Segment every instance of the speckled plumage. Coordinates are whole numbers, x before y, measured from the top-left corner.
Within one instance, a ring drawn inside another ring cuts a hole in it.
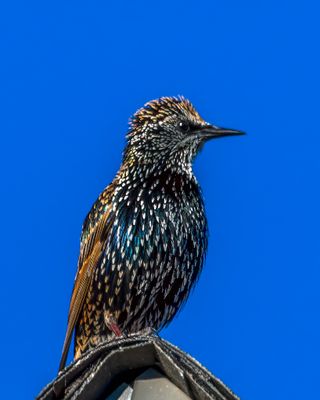
[[[121,167],[112,183],[102,192],[84,221],[82,233],[78,268],[70,306],[67,332],[60,367],[64,367],[72,333],[75,328],[75,358],[105,340],[109,340],[116,335],[134,333],[151,328],[157,331],[169,323],[187,298],[202,269],[207,246],[207,223],[200,189],[192,170],[192,162],[199,149],[208,138],[242,133],[238,131],[226,130],[210,125],[201,118],[187,99],[180,98],[161,98],[148,103],[133,116]]]

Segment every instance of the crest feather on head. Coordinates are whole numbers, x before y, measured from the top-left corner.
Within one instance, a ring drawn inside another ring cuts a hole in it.
[[[160,121],[173,114],[179,115],[184,114],[195,119],[199,121],[203,121],[189,100],[184,98],[183,96],[179,96],[175,97],[163,97],[148,102],[134,114],[130,121],[130,125],[133,130],[140,127],[146,123],[157,123]]]

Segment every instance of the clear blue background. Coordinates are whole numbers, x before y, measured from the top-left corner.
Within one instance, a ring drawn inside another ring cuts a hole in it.
[[[319,277],[320,170],[319,151],[319,9],[316,1],[130,1],[114,3],[103,1],[2,1],[0,12],[1,61],[0,68],[1,272],[1,398],[31,399],[56,375],[66,324],[68,305],[76,267],[82,221],[101,190],[111,181],[119,166],[129,116],[147,101],[160,96],[182,94],[191,100],[205,119],[214,123],[247,131],[247,136],[210,142],[195,162],[195,171],[203,189],[211,233],[207,262],[199,283],[179,317],[163,332],[163,336],[193,355],[244,399],[285,399],[316,398],[319,385]]]

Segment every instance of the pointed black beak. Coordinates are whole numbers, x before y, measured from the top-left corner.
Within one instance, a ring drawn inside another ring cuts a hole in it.
[[[204,138],[207,139],[211,139],[218,138],[226,136],[243,135],[246,133],[242,131],[225,128],[219,127],[212,125],[208,125],[198,131],[199,136]]]

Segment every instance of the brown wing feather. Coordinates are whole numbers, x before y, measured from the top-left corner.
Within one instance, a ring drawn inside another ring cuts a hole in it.
[[[69,309],[68,322],[61,358],[59,366],[59,372],[63,369],[65,365],[74,329],[80,314],[84,302],[89,289],[92,278],[103,248],[103,239],[107,220],[110,212],[110,208],[103,213],[100,219],[94,227],[90,231],[88,236],[82,244],[79,260],[78,271],[76,277],[72,295]]]

